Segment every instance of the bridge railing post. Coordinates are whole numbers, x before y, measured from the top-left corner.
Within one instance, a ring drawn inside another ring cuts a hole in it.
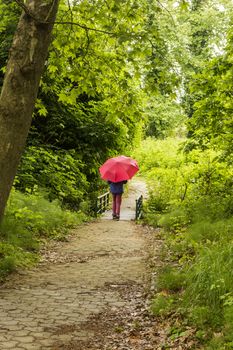
[[[135,216],[135,220],[139,220],[142,216],[143,202],[143,197],[142,195],[137,199],[136,200],[136,207]]]

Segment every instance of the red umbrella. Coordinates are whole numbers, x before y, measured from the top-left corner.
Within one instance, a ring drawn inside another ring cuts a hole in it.
[[[131,179],[133,176],[139,169],[137,162],[133,159],[129,157],[123,156],[116,156],[118,157],[111,158],[106,161],[99,169],[101,176],[102,179],[108,180],[114,182],[118,182],[126,180]]]

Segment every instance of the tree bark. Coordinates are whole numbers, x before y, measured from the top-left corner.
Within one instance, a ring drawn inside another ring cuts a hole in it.
[[[4,212],[20,159],[24,149],[31,122],[33,112],[38,91],[39,84],[45,63],[51,38],[51,34],[58,9],[59,0],[28,0],[24,7],[26,11],[22,12],[10,51],[6,72],[0,97],[0,220],[2,219]]]

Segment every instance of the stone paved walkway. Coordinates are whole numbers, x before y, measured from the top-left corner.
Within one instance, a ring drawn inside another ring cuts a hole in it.
[[[145,270],[144,253],[145,241],[139,227],[132,220],[131,204],[134,205],[140,187],[142,193],[145,189],[139,180],[131,183],[131,188],[128,199],[124,199],[123,204],[124,220],[119,221],[107,220],[109,213],[101,219],[83,226],[75,231],[69,242],[64,243],[52,252],[58,258],[53,262],[44,262],[34,269],[11,277],[0,289],[0,350],[11,349],[15,350],[72,349],[78,349],[78,347],[71,347],[72,342],[77,344],[92,337],[94,333],[90,326],[87,330],[83,326],[91,316],[96,315],[105,310],[115,310],[127,306],[127,302],[113,287],[130,283],[137,284],[143,284]]]

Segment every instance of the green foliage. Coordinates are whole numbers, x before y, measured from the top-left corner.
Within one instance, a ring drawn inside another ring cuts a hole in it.
[[[3,257],[0,261],[0,280],[1,282],[3,278],[14,271],[15,269],[15,261],[13,257],[4,256],[2,252],[1,253],[2,257]],[[3,250],[4,250],[5,247],[2,247],[2,243],[0,249]]]
[[[203,306],[194,305],[194,306],[189,308],[188,313],[188,317],[190,322],[200,329],[204,329],[210,327],[215,327],[219,325],[219,319],[220,315],[216,314],[216,311],[213,315],[213,310],[211,307],[203,305]]]
[[[232,255],[232,243],[227,245],[225,244],[219,243],[215,245],[205,246],[202,250],[200,247],[196,262],[189,268],[189,277],[188,286],[185,292],[185,297],[188,303],[192,299],[192,305],[200,307],[210,307],[209,317],[211,318],[206,320],[213,325],[218,325],[217,321],[220,322],[219,317],[221,320],[222,314],[222,309],[223,305],[222,298],[225,294],[231,292],[233,280],[232,269],[233,262]]]
[[[161,216],[160,220],[158,222],[158,226],[165,228],[166,230],[170,230],[174,232],[179,232],[190,223],[190,219],[186,210],[185,207],[181,206],[179,207],[175,207],[175,209],[168,212]]]
[[[206,343],[209,338],[207,348],[212,349],[215,343],[217,349],[230,348],[232,341],[232,319],[231,314],[233,302],[232,288],[233,282],[233,242],[232,235],[233,231],[232,208],[232,167],[223,159],[221,150],[208,149],[204,151],[194,150],[187,154],[182,152],[182,143],[170,139],[157,141],[149,139],[142,143],[141,148],[134,153],[138,155],[141,168],[147,179],[150,190],[145,212],[146,221],[163,229],[162,235],[165,241],[163,255],[165,267],[159,270],[156,284],[159,292],[154,299],[154,313],[166,317],[173,311],[176,304],[169,301],[179,299],[179,306],[175,309],[182,319],[209,336],[200,340]],[[222,335],[219,339],[215,339],[214,333],[219,331]]]
[[[186,275],[181,271],[177,269],[175,269],[168,265],[168,266],[163,267],[159,273],[158,279],[156,283],[158,290],[166,290],[172,292],[176,292],[182,289],[185,284]]]
[[[224,337],[218,334],[208,343],[208,345],[203,349],[208,350],[231,350],[232,348],[232,343],[227,344],[224,339]]]
[[[56,237],[63,236],[66,232],[68,228],[78,224],[87,218],[84,213],[78,212],[77,213],[62,209],[59,204],[58,199],[50,202],[44,197],[43,193],[29,194],[23,194],[19,191],[15,191],[11,195],[5,218],[3,221],[3,229],[5,224],[11,226],[11,221],[19,224],[21,227],[26,228],[29,232],[33,232],[38,237],[42,236],[47,237],[53,236]],[[9,235],[9,231],[6,229],[7,235]]]
[[[0,3],[0,88],[2,85],[4,75],[4,71],[6,64],[10,47],[12,42],[14,32],[15,32],[17,26],[17,22],[21,11],[17,4],[13,1],[3,0]]]
[[[153,137],[157,139],[159,138],[163,138],[174,135],[176,133],[183,134],[182,128],[185,118],[184,112],[182,110],[180,105],[175,102],[172,98],[169,99],[162,96],[161,97],[157,97],[152,100],[148,102],[147,107],[145,112],[146,112],[147,119],[145,127],[145,135]]]
[[[231,96],[232,86],[232,57],[233,53],[232,48],[232,28],[230,27],[228,31],[228,42],[224,51],[221,56],[214,58],[205,65],[205,67],[194,76],[190,83],[190,90],[194,97],[192,112],[192,117],[189,121],[188,126],[190,138],[187,144],[187,149],[198,148],[205,149],[208,147],[215,147],[224,151],[222,157],[232,163],[231,155],[232,153],[232,102]]]
[[[56,26],[46,69],[40,89],[38,109],[33,124],[41,142],[50,144],[67,149],[73,148],[82,156],[82,160],[90,162],[90,154],[95,160],[102,161],[112,154],[123,151],[126,146],[134,140],[134,135],[142,119],[142,101],[145,96],[140,86],[141,75],[137,58],[140,53],[138,49],[138,33],[142,34],[144,19],[143,12],[147,3],[143,1],[137,2],[126,1],[119,6],[114,0],[108,3],[101,0],[94,6],[90,2],[73,3],[71,7],[63,1],[59,8],[58,19],[62,21],[70,16],[70,21],[83,25],[70,27],[70,25]],[[47,113],[46,117],[41,120],[41,115]]]
[[[151,312],[155,315],[163,316],[167,315],[173,310],[174,304],[174,298],[168,295],[166,295],[158,293],[152,301],[151,306]]]
[[[90,98],[86,95],[80,96],[75,107],[58,101],[57,97],[53,93],[45,94],[41,92],[40,96],[43,101],[47,114],[46,118],[41,118],[38,110],[34,117],[31,130],[29,136],[28,144],[36,146],[38,145],[51,145],[51,149],[69,150],[75,158],[82,160],[86,165],[84,169],[86,175],[89,179],[97,168],[99,164],[103,163],[113,152],[120,153],[128,146],[128,141],[132,142],[135,128],[137,127],[128,125],[115,116],[111,114],[109,102]]]
[[[232,344],[233,344],[233,299],[231,295],[230,302],[229,304],[229,298],[225,301],[224,316],[224,329],[225,339]]]
[[[22,159],[15,183],[16,188],[22,191],[28,192],[32,192],[39,187],[45,189],[49,200],[59,199],[63,205],[66,205],[74,209],[78,209],[86,194],[88,187],[86,177],[83,172],[84,165],[80,159],[79,159],[74,151],[68,151],[48,149],[41,147],[36,147],[32,146],[27,148]]]
[[[143,207],[143,212],[145,215],[144,214],[143,219],[144,223],[145,223],[151,226],[156,227],[158,226],[158,221],[160,218],[160,213],[157,214],[153,209],[153,206],[150,210],[150,206],[148,206],[148,203],[144,202]],[[156,207],[157,209],[157,206]]]
[[[36,255],[31,253],[32,252],[25,251],[20,247],[15,246],[11,243],[5,242],[0,242],[0,281],[3,281],[6,276],[13,272],[18,268],[21,267],[25,268],[30,266],[35,263],[38,259]]]
[[[218,195],[210,196],[197,197],[195,201],[191,198],[185,203],[186,204],[187,211],[190,218],[191,222],[204,221],[217,221],[232,216],[232,199],[230,193],[231,187],[226,186],[225,190],[230,192],[223,192],[217,196]]]
[[[141,173],[152,181],[154,176],[150,176],[150,171],[154,171],[154,169],[159,170],[162,168],[178,168],[183,161],[183,157],[181,153],[176,154],[178,150],[183,139],[169,137],[164,140],[156,140],[150,137],[149,137],[142,141],[140,145],[133,153],[134,156],[138,161],[140,165],[140,171]]]
[[[233,230],[233,219],[232,218],[218,221],[210,222],[206,220],[198,221],[190,226],[187,231],[187,237],[192,241],[198,242],[198,243],[211,241],[212,242],[213,242],[221,240],[227,241],[231,239],[232,234]]]
[[[86,215],[81,212],[76,213],[61,209],[58,201],[49,202],[41,193],[33,194],[23,194],[18,191],[12,191],[4,219],[0,226],[1,239],[0,246],[0,280],[19,267],[28,267],[36,263],[39,258],[39,253],[40,243],[46,239],[64,240],[69,229],[80,224],[87,219]]]
[[[169,138],[162,141],[157,141],[150,139],[143,142],[138,150],[135,151],[134,156],[139,161],[141,172],[146,176],[150,193],[150,197],[148,201],[148,208],[150,212],[169,212],[158,223],[169,228],[173,225],[185,226],[187,223],[201,220],[200,214],[205,220],[208,216],[211,220],[216,220],[222,216],[226,217],[232,214],[231,207],[232,197],[229,195],[232,187],[232,168],[222,161],[220,152],[212,150],[207,150],[203,152],[195,150],[186,155],[180,151],[183,144],[179,139],[174,140]]]

